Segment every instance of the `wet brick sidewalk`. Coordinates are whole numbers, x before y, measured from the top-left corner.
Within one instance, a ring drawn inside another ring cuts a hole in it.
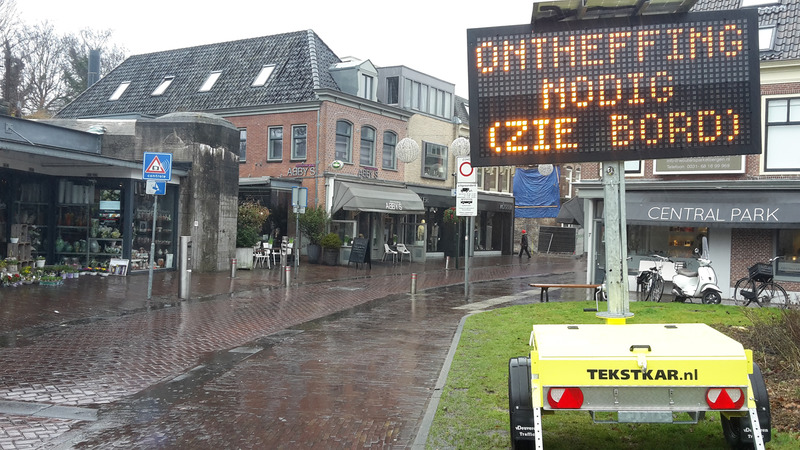
[[[151,302],[142,299],[141,278],[67,280],[84,285],[79,289],[62,291],[37,300],[65,310],[54,313],[19,308],[21,320],[16,322],[4,313],[4,328],[7,347],[0,349],[0,400],[46,405],[68,405],[101,412],[99,422],[77,420],[68,415],[57,417],[0,414],[0,448],[36,448],[58,444],[68,449],[83,431],[99,427],[96,444],[142,447],[161,446],[176,448],[259,448],[261,444],[294,443],[322,448],[354,444],[361,446],[409,442],[415,435],[458,319],[465,313],[451,306],[474,300],[479,284],[473,284],[469,299],[464,299],[462,271],[410,265],[386,265],[367,270],[313,267],[299,273],[293,285],[282,288],[276,271],[256,270],[232,278],[220,275],[194,276],[192,290],[201,299],[178,302],[166,292],[177,283],[173,274],[163,274],[153,289],[158,293]],[[581,281],[582,262],[569,258],[542,258],[529,265],[501,257],[489,258],[471,268],[471,281],[509,279],[517,291],[526,290],[528,281],[541,281],[557,273],[562,282]],[[409,300],[410,270],[417,270],[419,290],[451,284],[445,299],[430,302],[428,290]],[[213,373],[207,381],[201,375],[203,389],[188,389],[192,374]],[[112,426],[121,417],[133,420],[143,432]],[[171,380],[194,395],[176,396],[165,382]],[[219,373],[214,372],[213,354],[228,360]],[[377,423],[378,411],[398,411]],[[237,431],[239,422],[251,424],[253,432]],[[162,418],[146,425],[138,417],[143,415]],[[163,399],[157,407],[152,406],[153,391]],[[336,409],[346,404],[346,415]],[[412,340],[408,329],[417,328]],[[448,326],[438,326],[445,318]],[[341,380],[360,380],[343,384]]]

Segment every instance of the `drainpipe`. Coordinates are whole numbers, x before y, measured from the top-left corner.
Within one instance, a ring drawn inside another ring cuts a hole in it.
[[[314,205],[317,205],[318,190],[317,181],[320,174],[320,161],[319,156],[320,134],[320,118],[321,104],[320,107],[317,111],[316,139],[316,167],[314,179],[314,185],[315,189],[314,194]]]

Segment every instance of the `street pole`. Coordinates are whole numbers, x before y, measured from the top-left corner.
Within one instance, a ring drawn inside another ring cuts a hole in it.
[[[151,240],[149,262],[149,272],[148,283],[147,296],[148,302],[152,297],[153,271],[154,259],[155,247],[156,231],[157,209],[157,203],[158,195],[154,195],[153,215],[152,220]]]

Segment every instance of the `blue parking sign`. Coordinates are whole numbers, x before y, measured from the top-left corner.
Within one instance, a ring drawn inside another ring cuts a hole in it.
[[[143,162],[143,180],[171,180],[172,156],[174,155],[167,153],[159,153],[145,152]]]

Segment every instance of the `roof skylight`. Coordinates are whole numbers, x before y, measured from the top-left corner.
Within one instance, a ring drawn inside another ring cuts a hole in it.
[[[174,79],[174,76],[166,76],[162,81],[158,87],[150,94],[153,96],[161,96],[170,85]]]
[[[211,90],[223,71],[212,71],[209,75],[201,87],[200,86],[199,92],[207,92]]]
[[[120,84],[109,98],[109,101],[114,101],[118,100],[129,86],[131,83],[130,81],[126,81],[121,83]]]
[[[766,27],[760,27],[758,32],[759,50],[761,51],[772,50],[774,46],[776,26],[768,26]]]
[[[251,85],[254,87],[264,86],[268,80],[275,67],[274,65],[264,65]]]

